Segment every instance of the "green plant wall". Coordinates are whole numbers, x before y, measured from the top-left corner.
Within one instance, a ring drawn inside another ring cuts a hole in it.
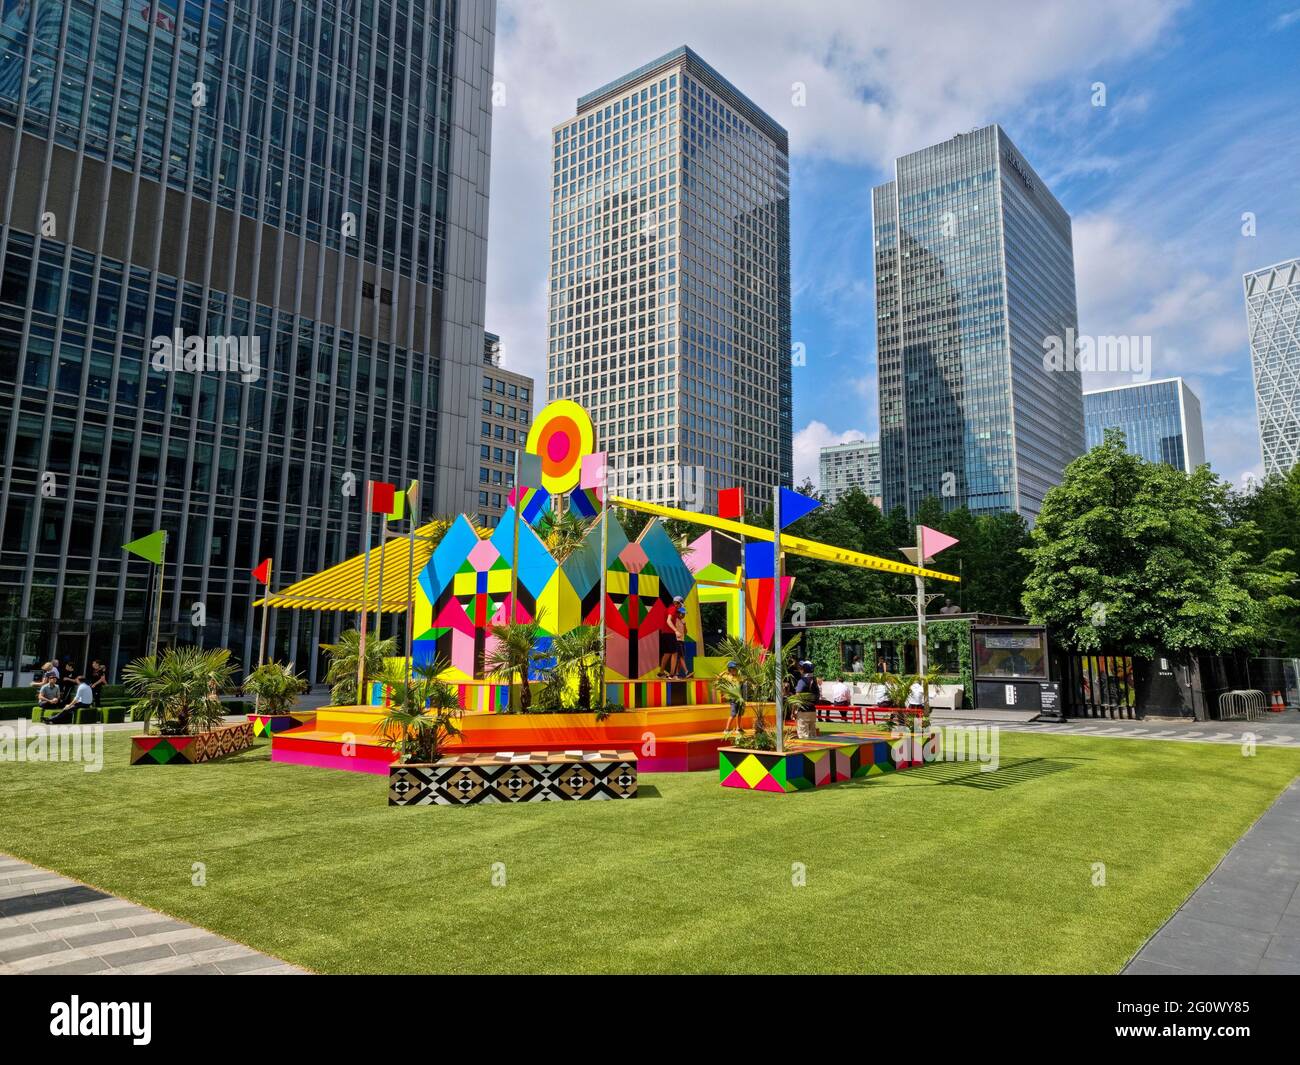
[[[819,678],[846,681],[861,681],[862,675],[845,672],[842,668],[841,642],[856,641],[873,650],[877,640],[896,642],[915,641],[916,625],[910,621],[872,624],[849,624],[812,627],[805,630],[807,654]],[[957,649],[959,671],[957,675],[943,675],[940,683],[959,683],[964,687],[966,707],[974,707],[973,659],[971,641],[971,623],[966,620],[936,620],[926,621],[927,640],[931,645],[940,641],[954,643]]]

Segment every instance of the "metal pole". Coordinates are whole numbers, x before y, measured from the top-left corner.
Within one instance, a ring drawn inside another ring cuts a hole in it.
[[[386,514],[381,516],[380,527],[380,555],[378,569],[377,598],[376,605],[375,636],[376,641],[382,640],[382,614],[383,592],[385,561],[385,550],[388,537],[387,530],[390,516]]]
[[[608,454],[602,474],[602,496],[600,550],[599,626],[601,697],[603,702],[606,694],[606,646],[607,630],[606,607],[607,583],[608,518]]]
[[[271,586],[273,571],[273,561],[268,558],[267,578],[263,597],[262,612],[262,629],[259,642],[259,650],[258,665],[259,669],[264,663],[266,653],[268,618],[268,603],[271,592]],[[255,711],[260,713],[260,690],[255,696]]]
[[[782,695],[782,685],[784,678],[784,667],[782,649],[782,613],[781,590],[783,563],[781,548],[780,497],[780,486],[776,485],[773,491],[773,547],[774,579],[773,598],[774,620],[774,651],[776,739],[778,753],[784,753],[784,719]]]
[[[419,482],[411,482],[416,492],[413,499],[410,486],[407,493],[407,505],[409,513],[409,539],[407,589],[406,675],[407,688],[410,687],[413,671],[414,594],[414,561],[419,491]]]
[[[373,491],[373,481],[368,480],[365,493],[363,515],[365,545],[363,567],[363,583],[359,629],[356,697],[360,706],[368,705],[368,700],[364,699],[366,644],[366,639],[368,612],[368,581],[370,556],[372,495]]]
[[[517,614],[517,590],[518,570],[517,565],[519,549],[520,523],[520,511],[523,493],[520,481],[520,457],[522,444],[514,451],[514,472],[513,476],[515,500],[513,510],[513,529],[509,607],[507,622],[513,623]]]
[[[165,560],[167,545],[167,533],[163,529],[162,551],[157,569],[156,594],[153,630],[151,642],[150,656],[156,660],[161,624],[162,602],[163,597],[162,592],[165,573]]]
[[[929,719],[929,702],[928,683],[926,679],[927,670],[926,625],[926,599],[924,578],[919,573],[914,576],[916,588],[917,622],[918,641],[917,666],[922,688],[924,718]],[[923,538],[922,527],[918,525],[916,529],[917,547],[917,567],[924,567]]]

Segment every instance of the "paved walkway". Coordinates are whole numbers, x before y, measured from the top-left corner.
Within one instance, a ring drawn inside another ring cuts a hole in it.
[[[1069,719],[1064,722],[1016,722],[1003,719],[989,720],[982,717],[986,711],[968,711],[969,717],[959,717],[963,712],[935,714],[935,724],[996,724],[1002,731],[1111,738],[1240,745],[1251,735],[1256,745],[1300,748],[1300,713],[1289,710],[1279,714],[1267,714],[1257,720],[1201,721],[1170,719],[1119,720],[1101,719]]]
[[[0,853],[0,975],[84,974],[137,974],[280,975],[303,974],[303,970],[197,927]]]
[[[1123,972],[1134,974],[1191,974],[1214,975],[1257,974],[1300,974],[1300,777],[1228,852],[1222,862],[1160,930],[1141,949]]]

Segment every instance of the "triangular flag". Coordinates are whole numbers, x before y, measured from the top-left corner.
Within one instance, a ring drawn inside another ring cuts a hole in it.
[[[918,548],[914,546],[909,546],[905,547],[900,547],[899,551],[904,554],[911,564],[915,565],[919,564],[918,559]]]
[[[949,547],[957,544],[959,540],[929,527],[919,526],[923,559],[928,560]]]
[[[389,511],[386,515],[386,520],[395,520],[403,518],[405,514],[406,504],[406,491],[395,491],[393,495],[393,500],[392,505]]]
[[[780,512],[781,528],[785,528],[821,505],[820,501],[782,487],[780,491]]]
[[[419,490],[419,480],[413,479],[406,490],[406,499],[408,507],[415,508]]]
[[[718,514],[721,519],[744,519],[744,509],[743,486],[718,490]]]
[[[269,584],[272,563],[272,559],[268,557],[261,562],[256,568],[251,571],[251,575],[259,582],[264,585]]]
[[[162,529],[123,545],[123,549],[156,564],[162,564],[165,541],[165,533]]]
[[[395,492],[395,485],[385,482],[372,481],[370,485],[371,495],[371,513],[390,514],[393,508]]]

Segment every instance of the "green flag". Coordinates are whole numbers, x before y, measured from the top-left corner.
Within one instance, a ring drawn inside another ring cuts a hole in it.
[[[162,529],[123,545],[123,549],[156,564],[162,564],[165,541],[165,533]]]

